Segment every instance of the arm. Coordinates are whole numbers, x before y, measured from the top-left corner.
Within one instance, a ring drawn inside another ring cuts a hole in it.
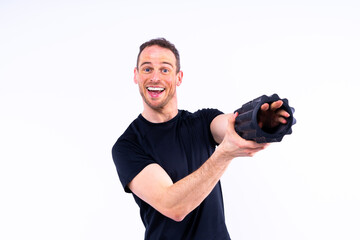
[[[221,114],[216,117],[215,117],[211,123],[210,128],[214,139],[219,145],[223,140],[226,132],[227,126],[227,125],[229,118],[234,114]]]
[[[270,104],[266,103],[261,106],[258,116],[258,124],[260,128],[265,128],[270,129],[275,127],[281,124],[286,124],[287,122],[286,118],[287,118],[291,115],[280,107],[284,104],[282,100],[278,100]],[[225,134],[227,128],[226,128],[228,120],[233,114],[221,114],[216,117],[212,122],[210,128],[215,141],[219,144],[223,141]]]
[[[173,183],[171,179],[165,171],[157,164],[151,164],[146,167],[129,183],[129,187],[133,193],[153,207],[162,214],[176,221],[181,221],[189,213],[197,207],[208,196],[223,174],[233,158],[241,156],[252,156],[257,152],[265,148],[266,144],[259,144],[252,141],[247,141],[241,138],[234,130],[235,119],[238,114],[219,115],[217,120],[210,125],[213,133],[213,128],[217,129],[218,140],[222,140],[220,145],[216,149],[212,156],[197,170],[191,174],[177,182]],[[221,123],[225,124],[226,127],[217,125]]]

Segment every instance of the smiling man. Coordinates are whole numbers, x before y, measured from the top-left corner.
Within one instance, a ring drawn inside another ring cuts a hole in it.
[[[230,239],[225,222],[223,200],[220,182],[220,178],[234,158],[250,156],[265,148],[267,144],[261,144],[243,139],[235,132],[234,125],[237,114],[224,114],[216,109],[202,109],[192,113],[185,110],[178,110],[176,88],[182,84],[183,74],[180,67],[180,58],[176,47],[165,39],[153,39],[141,45],[134,73],[134,82],[138,85],[140,94],[143,100],[143,111],[130,125],[116,142],[112,149],[113,159],[121,182],[125,191],[132,194],[140,209],[140,215],[145,227],[145,239],[167,239],[174,240],[179,239],[210,240]],[[276,101],[270,105],[265,103],[261,112],[267,118],[271,118],[275,125],[285,124],[288,113],[280,109],[283,101]],[[266,119],[258,125],[266,127]]]
[[[143,99],[144,106],[143,117],[151,121],[161,121],[168,120],[175,116],[177,112],[177,106],[176,87],[181,85],[183,74],[180,68],[177,64],[178,61],[172,51],[163,47],[157,45],[153,45],[143,49],[140,53],[138,59],[138,65],[134,70],[134,82],[138,84],[140,93]],[[160,112],[163,113],[169,118],[163,120],[164,114],[156,114]]]

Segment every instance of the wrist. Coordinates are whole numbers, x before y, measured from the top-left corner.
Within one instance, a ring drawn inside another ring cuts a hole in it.
[[[212,156],[214,157],[216,161],[221,162],[229,162],[234,158],[227,150],[226,152],[226,147],[222,144],[220,144],[216,149]]]

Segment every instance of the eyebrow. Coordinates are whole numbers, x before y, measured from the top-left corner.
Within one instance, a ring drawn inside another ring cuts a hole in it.
[[[174,67],[171,63],[167,62],[161,62],[161,64],[166,64],[172,66],[170,67]],[[143,62],[140,66],[140,67],[147,64],[153,64],[150,62]]]

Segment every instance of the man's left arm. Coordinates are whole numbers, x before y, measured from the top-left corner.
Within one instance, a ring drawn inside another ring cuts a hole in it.
[[[220,144],[224,138],[226,132],[228,121],[228,120],[233,114],[229,113],[231,114],[221,114],[215,117],[212,121],[210,125],[211,132],[216,143]]]
[[[268,129],[273,128],[281,124],[287,124],[287,118],[291,115],[280,107],[284,104],[282,100],[278,100],[270,104],[266,103],[262,105],[258,114],[258,124],[260,128],[266,128]],[[231,117],[232,113],[228,114],[221,114],[214,118],[211,123],[210,128],[214,139],[219,145],[224,138],[227,127],[229,117]]]

